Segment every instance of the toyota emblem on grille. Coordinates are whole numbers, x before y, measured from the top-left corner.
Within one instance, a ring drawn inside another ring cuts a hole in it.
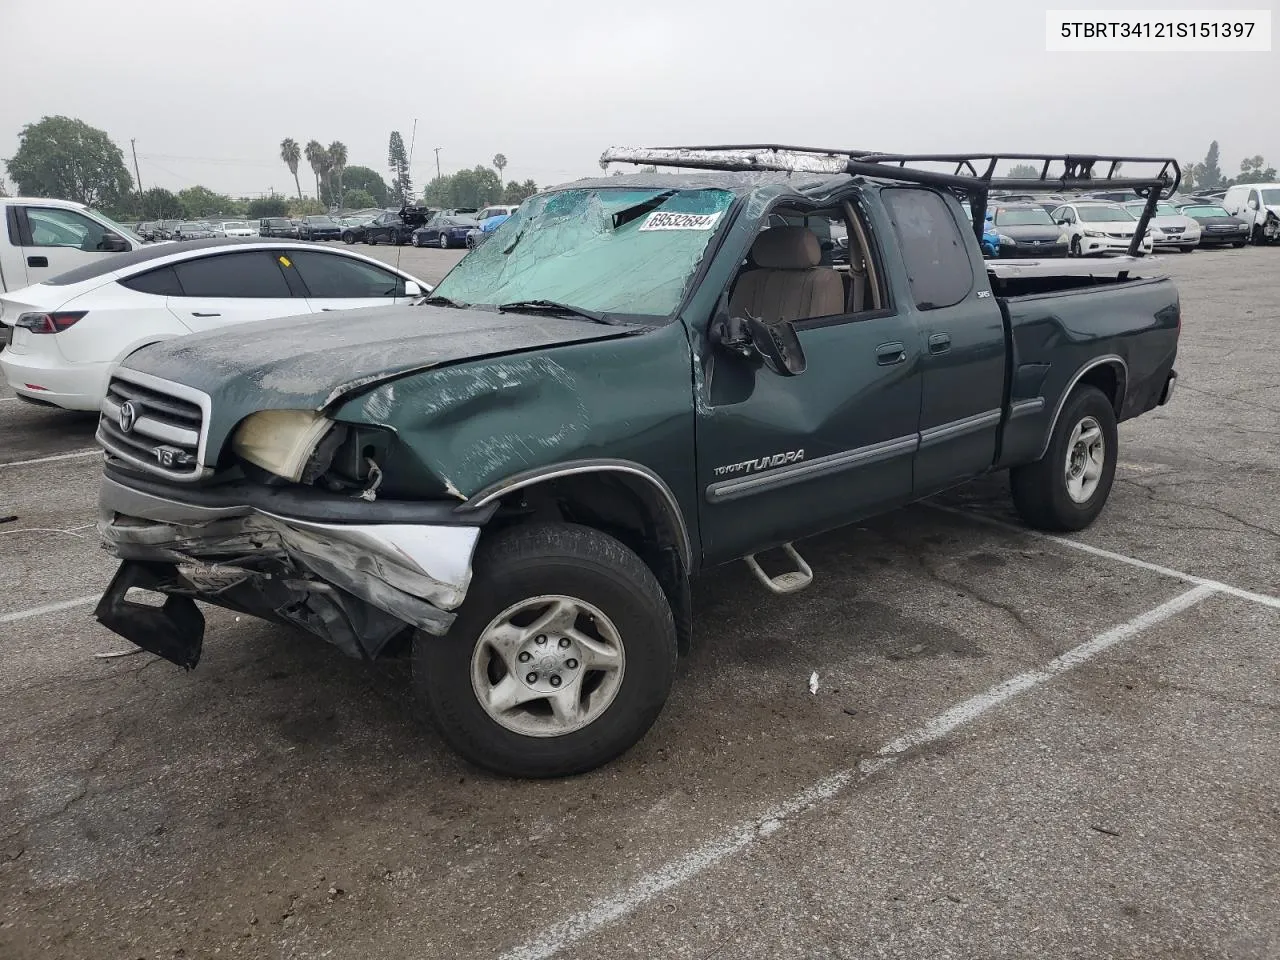
[[[119,425],[122,431],[127,434],[132,432],[138,414],[132,402],[126,401],[119,407]]]

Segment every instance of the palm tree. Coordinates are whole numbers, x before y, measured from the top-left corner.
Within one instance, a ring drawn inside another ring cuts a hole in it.
[[[493,166],[498,170],[500,181],[500,186],[501,188],[503,177],[503,172],[508,162],[504,154],[498,152],[493,159]]]
[[[347,147],[340,141],[333,141],[327,151],[331,171],[336,175],[337,199],[337,204],[340,209],[343,205],[343,186],[342,179],[348,156]]]
[[[305,157],[312,169],[315,180],[317,201],[320,199],[320,178],[324,168],[326,157],[326,150],[317,140],[313,139],[307,143],[304,152]]]
[[[280,157],[287,165],[295,179],[299,200],[303,199],[298,176],[298,172],[301,155],[298,143],[293,138],[285,138],[280,145]]]
[[[599,163],[602,170],[607,172],[609,165],[609,161],[601,159]]]

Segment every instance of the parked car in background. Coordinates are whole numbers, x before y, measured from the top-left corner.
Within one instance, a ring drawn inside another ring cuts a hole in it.
[[[410,243],[414,231],[429,220],[433,212],[427,208],[414,206],[404,206],[400,211],[381,214],[365,227],[364,243],[375,245],[380,242],[398,245]]]
[[[1058,225],[1064,227],[1069,236],[1069,256],[1086,256],[1127,253],[1138,223],[1136,218],[1122,205],[1104,201],[1081,200],[1065,204],[1056,209],[1051,216]],[[1148,255],[1153,249],[1155,228],[1149,227],[1140,245],[1141,252]]]
[[[143,239],[106,216],[78,203],[53,199],[0,197],[0,264],[0,294],[41,282],[68,270],[103,260],[108,255],[144,248]]]
[[[179,220],[163,220],[157,222],[154,229],[155,237],[157,241],[174,239],[174,233],[178,227],[183,221]]]
[[[265,238],[279,238],[298,239],[297,227],[294,221],[288,218],[275,217],[273,218],[262,218],[259,222],[259,236]]]
[[[1193,252],[1199,244],[1201,235],[1201,227],[1197,221],[1181,213],[1169,201],[1159,201],[1150,223],[1160,230],[1153,234],[1154,249],[1178,249],[1184,252]],[[1142,214],[1146,204],[1146,200],[1134,200],[1123,205],[1136,218]]]
[[[192,333],[215,330],[243,322],[309,313],[413,302],[431,287],[413,276],[353,252],[292,241],[214,239],[181,244],[144,246],[111,259],[101,258],[0,299],[0,317],[12,334],[12,344],[0,354],[0,370],[19,398],[77,410],[98,410],[113,369],[124,359],[149,344]],[[155,432],[148,427],[146,399],[133,397],[137,419],[127,426],[122,442],[140,455],[149,455],[153,447],[176,439],[173,431]],[[348,315],[358,324],[359,314]]]
[[[463,215],[447,215],[442,213],[437,215],[412,233],[412,242],[414,246],[437,246],[442,249],[467,245],[467,236],[469,231],[480,228],[480,223],[472,217]]]
[[[319,241],[326,240],[338,240],[341,236],[342,226],[330,216],[320,216],[307,216],[301,220],[299,228],[299,238],[305,240]]]
[[[990,218],[996,234],[997,256],[1007,258],[1025,258],[1064,257],[1068,255],[1069,236],[1039,204],[1031,201],[1023,203],[996,203],[990,209]]]
[[[375,214],[368,216],[343,218],[340,239],[347,244],[363,241],[367,225],[377,218]]]
[[[990,210],[989,208],[984,220],[982,237],[979,242],[979,246],[984,258],[996,258],[999,252],[998,235],[993,224]],[[972,223],[973,215],[970,204],[967,200],[960,203],[967,219]]]
[[[172,239],[178,241],[185,241],[216,238],[216,234],[211,224],[201,221],[185,221],[178,224],[172,234]]]
[[[155,232],[156,224],[152,221],[144,221],[139,223],[133,232],[145,243],[153,242],[155,239]]]
[[[1196,221],[1201,229],[1200,246],[1229,245],[1238,248],[1242,247],[1248,242],[1250,231],[1249,224],[1242,219],[1229,215],[1220,204],[1198,203],[1183,204],[1177,208],[1180,213]]]
[[[1232,186],[1227,190],[1221,204],[1228,214],[1243,220],[1249,226],[1250,240],[1256,244],[1270,243],[1280,241],[1280,183],[1257,183]]]
[[[473,248],[495,231],[510,218],[510,213],[500,213],[480,220],[478,226],[467,230],[465,243],[468,248]]]
[[[222,221],[213,225],[215,235],[219,237],[238,237],[245,238],[257,236],[258,232],[254,225],[248,221],[230,220],[232,221]]]
[[[1136,196],[1135,192],[1131,190],[1119,190],[1117,191],[1103,191],[1090,193],[1077,199],[1083,201],[1096,200],[1122,204],[1134,200]]]
[[[520,205],[491,205],[481,209],[477,212],[473,214],[474,218],[482,223],[491,218],[499,216],[509,216],[517,210]],[[454,211],[461,214],[464,211]]]

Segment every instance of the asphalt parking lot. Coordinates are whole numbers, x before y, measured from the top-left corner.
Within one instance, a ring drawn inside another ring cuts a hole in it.
[[[8,958],[503,958],[764,958],[975,957],[1276,958],[1280,948],[1280,414],[1280,250],[1251,248],[1164,258],[1184,297],[1179,393],[1171,405],[1121,427],[1121,460],[1110,504],[1092,530],[1057,540],[1018,527],[1002,475],[800,546],[818,579],[790,599],[765,594],[740,564],[723,568],[695,584],[696,641],[667,709],[641,745],[607,769],[546,784],[497,780],[465,766],[409,713],[408,666],[395,660],[365,667],[304,636],[211,609],[203,662],[190,674],[148,655],[102,658],[127,646],[91,620],[91,604],[115,568],[94,537],[97,469],[92,418],[29,407],[0,390],[0,520],[0,713],[0,956]],[[462,252],[357,247],[434,282]]]

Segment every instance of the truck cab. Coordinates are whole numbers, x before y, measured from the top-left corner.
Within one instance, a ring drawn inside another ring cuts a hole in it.
[[[9,292],[29,286],[116,253],[139,249],[144,241],[125,227],[80,203],[42,198],[0,198],[0,211],[3,215],[5,228],[0,234],[0,292]]]

